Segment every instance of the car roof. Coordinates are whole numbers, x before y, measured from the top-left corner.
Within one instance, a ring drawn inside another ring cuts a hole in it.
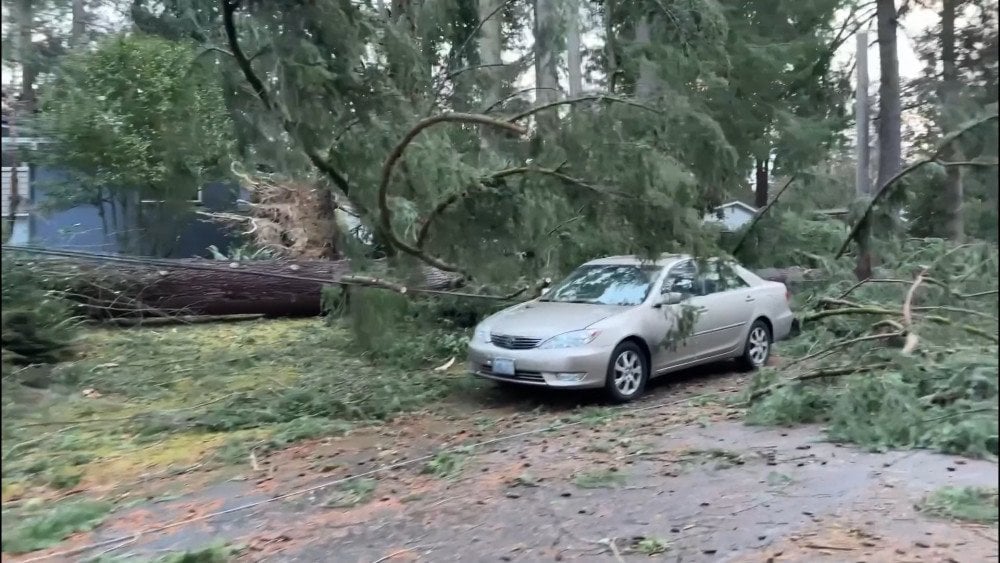
[[[682,259],[689,258],[689,256],[680,254],[671,254],[665,253],[655,260],[644,259],[635,255],[624,255],[605,257],[586,262],[584,265],[643,265],[666,266]]]

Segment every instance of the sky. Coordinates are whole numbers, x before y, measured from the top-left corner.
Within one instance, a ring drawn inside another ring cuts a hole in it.
[[[921,71],[922,65],[916,55],[910,37],[915,37],[936,23],[937,16],[934,11],[922,8],[915,8],[903,18],[897,39],[900,70],[900,74],[903,81],[918,77]],[[879,69],[878,49],[876,44],[869,51],[869,76],[873,86],[878,83]],[[847,65],[854,55],[855,41],[847,41],[838,52],[835,59],[839,64]],[[6,65],[2,67],[2,81],[4,85],[9,85],[14,77],[13,70]],[[584,43],[590,46],[601,40],[597,37],[584,37]],[[104,19],[119,19],[120,16],[109,11]],[[874,41],[875,35],[874,25],[869,32],[869,39]],[[5,24],[3,28],[5,39],[8,30]],[[4,17],[4,24],[8,19]]]

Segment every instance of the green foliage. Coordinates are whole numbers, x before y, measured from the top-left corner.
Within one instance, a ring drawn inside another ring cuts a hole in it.
[[[926,448],[954,454],[992,458],[998,456],[997,413],[998,386],[996,278],[998,269],[995,245],[954,246],[932,239],[903,244],[882,266],[876,277],[897,282],[875,282],[856,286],[843,264],[828,263],[832,277],[826,289],[807,300],[803,335],[788,343],[788,350],[794,358],[788,366],[759,372],[749,392],[752,402],[748,415],[749,422],[765,424],[827,423],[830,438],[880,450],[893,447]],[[914,274],[922,265],[931,268],[909,308],[914,322],[907,332],[904,327],[903,306]],[[907,339],[898,330],[916,337],[914,350],[901,350]],[[888,336],[874,338],[880,331]]]
[[[655,556],[666,552],[670,546],[669,542],[659,538],[651,537],[636,538],[631,548],[634,552],[649,556]]]
[[[996,488],[962,487],[945,487],[935,491],[926,497],[918,506],[921,511],[936,517],[979,523],[996,523],[998,519],[998,492]]]
[[[139,198],[166,201],[159,207],[146,206],[140,213],[169,213],[173,219],[206,181],[224,176],[231,144],[231,126],[213,68],[198,58],[192,46],[135,33],[103,39],[95,49],[77,52],[67,57],[43,101],[42,128],[52,143],[46,146],[48,157],[56,167],[72,172],[72,181],[52,188],[50,198],[58,207],[114,201],[122,213]]]
[[[24,514],[10,515],[12,522],[8,523],[6,509],[3,528],[2,552],[7,553],[24,553],[43,549],[57,544],[74,533],[88,531],[100,524],[110,511],[111,504],[89,501],[64,501],[44,510],[38,515]]]
[[[245,244],[230,248],[228,255],[223,253],[214,245],[210,245],[207,249],[214,260],[225,261],[238,261],[263,260],[276,258],[272,252],[266,248],[259,248],[249,244]]]
[[[472,452],[469,449],[462,448],[458,449],[439,452],[422,467],[422,473],[429,474],[441,479],[451,478],[457,475],[463,469],[468,456]]]
[[[573,482],[576,486],[584,489],[613,488],[626,484],[626,476],[619,472],[614,470],[595,470],[580,473],[574,477]]]
[[[783,212],[773,210],[758,222],[736,257],[741,263],[751,267],[786,267],[792,265],[808,265],[810,255],[831,255],[838,249],[847,233],[847,226],[836,219],[824,217],[813,218],[789,211]],[[743,233],[739,233],[734,237],[739,239]]]
[[[328,321],[336,323],[344,323],[350,328],[353,342],[367,358],[378,362],[405,368],[428,367],[465,354],[469,339],[469,331],[477,322],[504,304],[487,300],[427,297],[411,297],[380,289],[351,287],[347,292],[340,288],[326,289],[324,296],[324,307],[328,312]]]
[[[350,480],[343,484],[323,503],[325,507],[334,508],[347,508],[366,503],[370,500],[377,486],[377,482],[373,479],[368,479],[361,478]]]
[[[44,289],[44,283],[31,264],[25,261],[17,261],[5,254],[2,260],[2,339],[4,374],[6,378],[9,365],[22,365],[40,363],[54,363],[70,357],[79,332],[79,320],[74,315],[73,305],[54,292]]]

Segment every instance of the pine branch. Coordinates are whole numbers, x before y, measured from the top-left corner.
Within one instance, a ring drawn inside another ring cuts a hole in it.
[[[279,113],[284,130],[293,138],[299,139],[300,145],[304,145],[296,134],[295,125],[288,115],[286,110],[276,102],[262,81],[257,75],[252,66],[251,61],[244,53],[239,43],[234,17],[236,11],[240,5],[240,0],[221,0],[223,25],[229,46],[233,56],[244,77],[267,110]],[[330,162],[323,158],[313,149],[303,146],[303,151],[315,167],[331,179],[344,195],[349,197],[351,193],[351,186],[346,177],[334,166]]]
[[[444,113],[421,120],[400,140],[390,153],[383,164],[381,179],[377,195],[377,201],[379,213],[379,231],[390,245],[403,252],[415,257],[432,266],[445,271],[463,273],[460,267],[449,263],[427,253],[419,246],[413,246],[403,241],[395,232],[392,226],[392,211],[388,204],[388,190],[395,166],[409,145],[423,130],[444,123],[463,123],[485,125],[507,130],[518,135],[524,135],[528,132],[523,128],[512,123],[498,120],[482,114],[452,113]],[[426,224],[420,228],[424,231],[430,226]]]
[[[856,240],[859,234],[867,224],[870,219],[876,205],[896,191],[902,178],[928,164],[939,161],[942,156],[954,141],[976,128],[990,122],[998,119],[998,113],[993,113],[968,122],[956,130],[945,136],[930,155],[911,164],[891,177],[881,186],[867,206],[862,216],[852,227],[847,237],[838,251],[835,258],[839,259],[846,253],[852,241]]]
[[[590,101],[601,101],[619,103],[639,108],[656,113],[661,113],[660,111],[652,107],[624,98],[603,94],[596,94],[576,98],[556,101],[531,108],[525,111],[508,118],[507,122],[514,123],[540,112],[562,106],[575,104]]]
[[[622,197],[626,195],[615,191],[595,186],[577,178],[564,174],[560,172],[561,166],[552,168],[530,167],[516,167],[503,170],[491,174],[481,179],[481,185],[488,182],[519,174],[539,174],[551,176],[570,184],[594,191],[598,193]],[[435,206],[422,221],[418,233],[415,245],[416,249],[423,249],[429,234],[430,228],[434,221],[452,205],[473,193],[472,188],[462,192],[450,195]],[[579,219],[579,215],[574,220]]]
[[[529,167],[517,167],[499,171],[490,175],[488,179],[495,180],[504,178],[509,176],[521,174],[538,174],[550,176],[561,180],[567,183],[593,191],[602,194],[620,197],[626,197],[625,194],[604,188],[598,187],[579,179],[560,172],[561,166],[553,168]]]
[[[799,375],[758,390],[752,393],[748,399],[748,403],[752,403],[775,391],[780,389],[791,383],[797,383],[817,379],[873,372],[889,367],[892,365],[888,362],[866,365],[855,365],[841,366],[821,369]]]
[[[796,175],[792,175],[779,190],[776,194],[774,198],[755,214],[750,223],[745,230],[742,236],[733,248],[731,254],[736,255],[742,248],[746,241],[749,240],[749,236],[758,223],[776,203],[784,192],[786,191],[796,178]]]
[[[460,199],[469,195],[469,191],[464,191],[460,193],[453,194],[437,204],[421,223],[416,240],[416,248],[423,249],[429,234],[430,227],[435,219],[442,214],[452,205]]]

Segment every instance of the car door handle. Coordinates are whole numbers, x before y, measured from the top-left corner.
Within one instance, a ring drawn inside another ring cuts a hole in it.
[[[747,302],[751,302],[755,301],[755,297],[749,295],[745,297],[745,301]]]

